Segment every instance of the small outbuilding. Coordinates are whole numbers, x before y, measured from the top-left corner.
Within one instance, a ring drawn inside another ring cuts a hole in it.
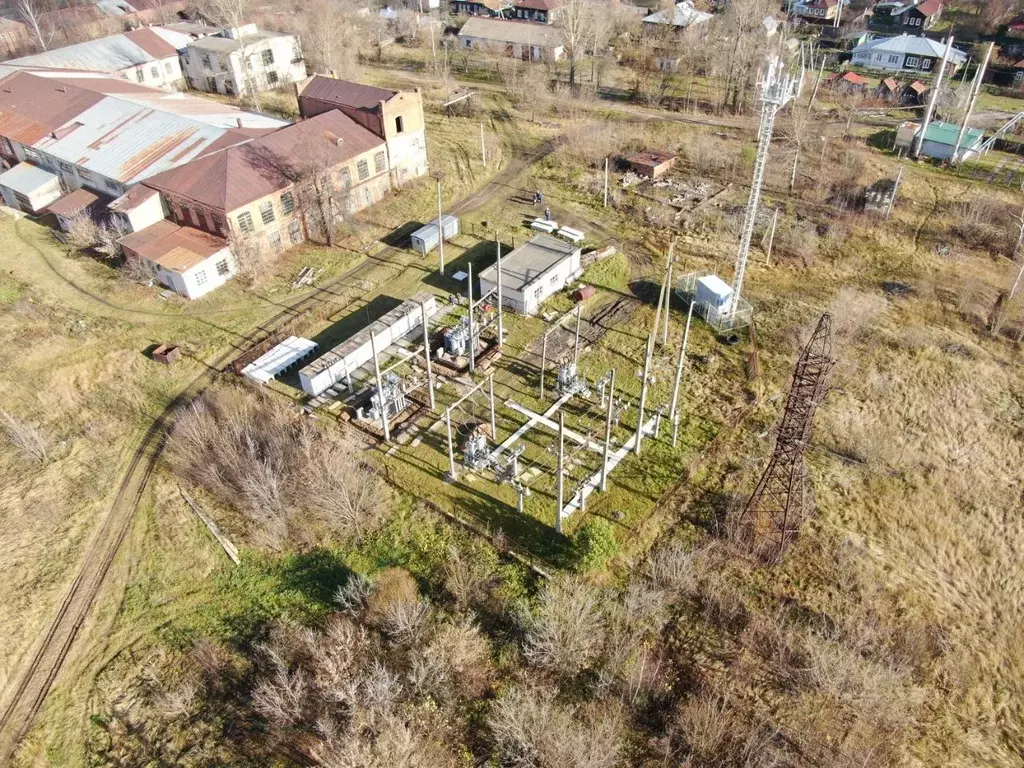
[[[840,93],[851,94],[861,94],[866,92],[870,82],[863,76],[851,71],[841,73],[832,73],[825,80],[826,86]]]
[[[643,150],[625,158],[625,162],[628,168],[639,175],[655,179],[663,175],[673,168],[677,159],[676,155],[660,150]]]
[[[121,238],[119,242],[127,258],[137,258],[152,266],[160,283],[190,299],[196,299],[225,283],[237,273],[237,265],[226,241],[203,231],[188,227],[182,227],[168,220],[163,220],[144,229]]]
[[[952,160],[960,127],[955,124],[938,121],[930,123],[921,143],[920,154],[926,157],[939,160]],[[968,128],[963,137],[957,162],[976,156],[984,142],[983,130]],[[897,129],[896,148],[904,153],[911,149],[915,138],[921,130],[921,124],[914,122],[905,122]]]
[[[0,192],[6,205],[30,214],[38,214],[62,196],[61,182],[58,176],[28,162],[22,162],[0,175]]]
[[[429,253],[437,247],[439,242],[437,221],[428,224],[415,231],[410,237],[412,249],[421,254]],[[458,218],[452,215],[441,216],[441,225],[445,241],[449,240],[460,232],[460,223]]]
[[[97,195],[84,188],[79,188],[60,198],[49,206],[48,211],[54,215],[61,230],[68,231],[74,218],[81,214],[92,215],[93,208],[97,206],[100,199]]]
[[[537,235],[502,258],[502,302],[504,307],[522,315],[534,315],[547,298],[559,291],[579,275],[581,268],[581,247],[545,234]],[[482,271],[479,277],[481,296],[497,288],[497,270],[495,264]]]

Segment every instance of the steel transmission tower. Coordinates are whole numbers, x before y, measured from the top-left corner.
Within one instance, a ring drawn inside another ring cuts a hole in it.
[[[736,518],[732,527],[733,536],[743,549],[764,563],[778,563],[804,521],[812,512],[813,504],[808,497],[804,454],[810,438],[815,410],[826,394],[828,376],[836,361],[832,357],[832,316],[826,313],[822,315],[812,336],[797,362],[790,390],[771,459],[750,499]]]
[[[787,73],[782,57],[770,56],[757,85],[757,98],[763,104],[758,132],[758,147],[748,203],[745,213],[743,229],[735,268],[732,289],[730,317],[734,317],[739,307],[749,252],[757,217],[775,119],[782,108],[793,99],[800,96],[804,71],[802,64],[798,74]]]

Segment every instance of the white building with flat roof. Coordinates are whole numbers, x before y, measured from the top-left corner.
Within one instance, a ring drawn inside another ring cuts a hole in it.
[[[561,290],[581,273],[581,247],[544,234],[533,237],[523,245],[515,249],[502,259],[502,303],[504,307],[520,314],[533,315],[547,298]],[[479,278],[481,297],[497,288],[497,264],[484,269]]]

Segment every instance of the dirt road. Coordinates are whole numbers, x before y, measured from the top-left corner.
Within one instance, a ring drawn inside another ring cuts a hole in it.
[[[130,528],[134,515],[156,466],[169,430],[179,409],[188,405],[211,384],[224,366],[240,353],[238,348],[232,348],[222,353],[171,402],[151,425],[130,457],[123,478],[106,516],[86,547],[79,570],[60,603],[56,614],[21,672],[10,679],[18,681],[13,690],[4,692],[0,720],[0,767],[9,764],[23,738],[30,730],[103,584],[105,578]],[[385,264],[402,271],[423,257],[394,247],[385,247],[356,266],[285,306],[275,315],[243,335],[247,343],[256,343],[323,304],[365,295],[368,287],[380,285],[387,279],[369,280],[374,270]],[[508,166],[480,189],[449,207],[450,213],[467,214],[487,204],[496,196],[506,192],[520,174],[555,150],[560,140],[552,139],[533,151],[518,152]]]

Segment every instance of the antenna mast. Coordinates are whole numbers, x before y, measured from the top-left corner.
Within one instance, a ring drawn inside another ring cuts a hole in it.
[[[802,88],[803,72],[802,63],[799,74],[787,73],[785,65],[780,56],[771,55],[757,85],[757,98],[763,104],[758,134],[758,147],[748,203],[745,213],[744,224],[735,269],[732,289],[730,317],[734,317],[739,306],[750,247],[756,222],[774,124],[778,112],[793,99],[799,97]]]

